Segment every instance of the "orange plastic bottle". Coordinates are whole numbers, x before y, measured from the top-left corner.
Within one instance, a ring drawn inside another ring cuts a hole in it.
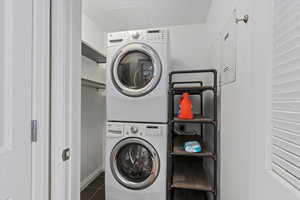
[[[194,117],[194,115],[192,111],[192,102],[189,96],[189,93],[183,93],[183,95],[180,102],[180,113],[178,117],[178,118],[183,119],[193,119]]]

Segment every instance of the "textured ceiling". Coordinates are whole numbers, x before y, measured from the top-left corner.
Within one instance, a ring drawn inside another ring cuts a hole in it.
[[[210,5],[212,0],[82,0],[83,12],[93,20],[103,31],[108,32],[134,29],[169,26],[205,23],[209,11]]]

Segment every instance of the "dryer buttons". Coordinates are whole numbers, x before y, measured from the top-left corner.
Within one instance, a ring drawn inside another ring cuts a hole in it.
[[[132,38],[135,39],[139,39],[140,35],[140,33],[138,32],[133,32],[132,34]]]

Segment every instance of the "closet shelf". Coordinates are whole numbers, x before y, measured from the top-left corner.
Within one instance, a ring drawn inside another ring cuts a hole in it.
[[[106,63],[106,58],[103,54],[99,52],[88,44],[86,42],[82,41],[81,44],[81,51],[82,55],[83,55],[90,59],[94,61],[98,64],[102,63]]]
[[[179,159],[174,166],[173,185],[172,183],[171,188],[184,189],[200,191],[214,192],[213,186],[210,184],[207,175],[207,173],[203,167],[201,162],[194,160],[197,162],[189,162],[189,160],[185,159]]]
[[[215,125],[216,123],[213,119],[205,117],[199,115],[195,115],[193,119],[182,119],[175,117],[174,118],[172,122],[181,123],[198,123],[207,124],[211,124]]]
[[[171,155],[176,156],[180,156],[199,157],[210,157],[214,159],[215,159],[215,154],[207,150],[206,145],[202,142],[201,141],[201,136],[197,136],[193,135],[190,136],[186,135],[178,135],[177,137],[176,135],[174,139],[173,152],[171,152]],[[185,142],[187,142],[188,141],[197,141],[201,144],[202,150],[202,152],[196,153],[194,153],[186,152],[183,147]]]
[[[106,88],[106,84],[104,83],[99,82],[83,78],[81,78],[82,84],[82,85],[98,89],[104,89]]]

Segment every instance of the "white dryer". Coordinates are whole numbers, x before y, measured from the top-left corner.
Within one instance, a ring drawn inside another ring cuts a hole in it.
[[[114,122],[107,122],[106,149],[105,174],[105,186],[106,200],[118,200],[122,199],[127,200],[166,200],[166,174],[167,152],[167,125],[157,124],[120,123]]]
[[[166,123],[168,118],[167,113],[168,108],[167,104],[168,94],[168,76],[169,72],[168,63],[168,29],[157,29],[153,30],[141,30],[124,32],[108,33],[107,61],[107,121],[135,122],[150,122]]]

